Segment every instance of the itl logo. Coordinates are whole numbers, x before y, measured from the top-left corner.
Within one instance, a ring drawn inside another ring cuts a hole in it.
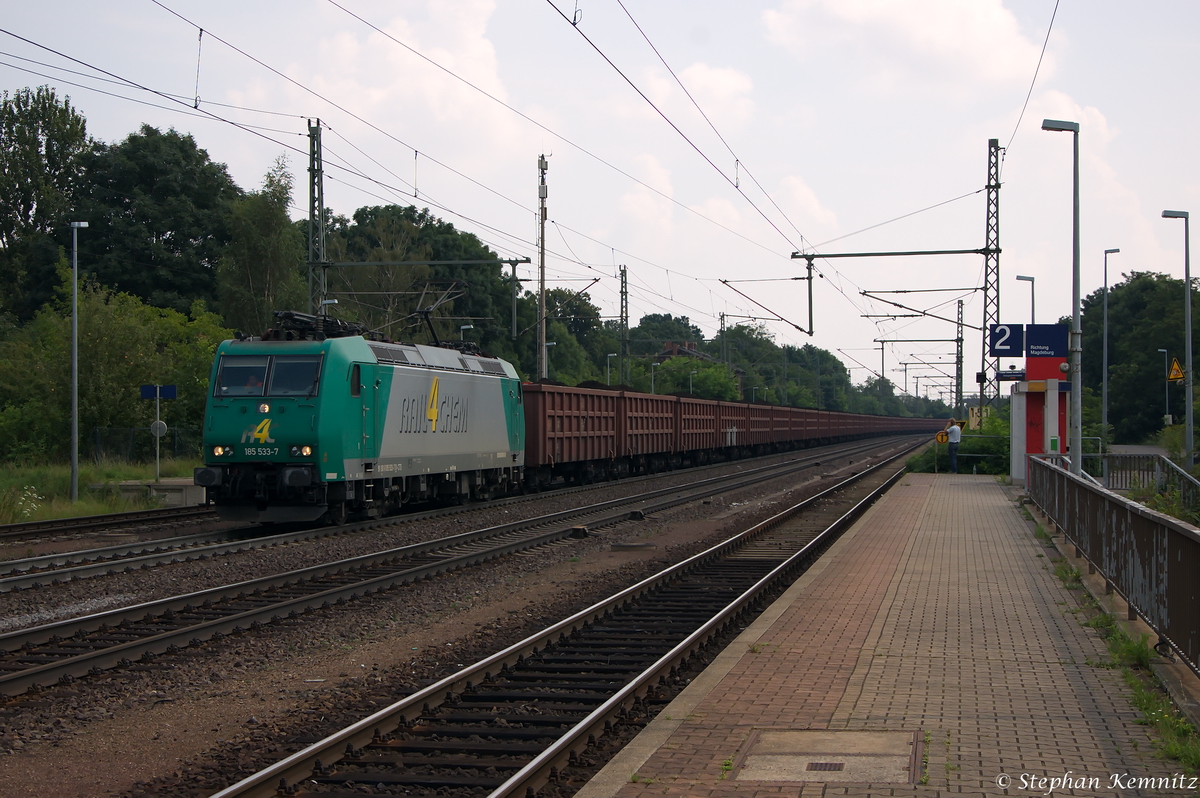
[[[252,441],[259,443],[275,443],[274,439],[270,437],[269,431],[271,423],[271,419],[264,419],[256,425],[252,425],[246,428],[243,433],[241,439],[241,443],[246,443]]]

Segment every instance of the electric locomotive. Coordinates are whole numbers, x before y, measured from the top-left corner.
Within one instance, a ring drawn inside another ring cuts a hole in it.
[[[363,327],[331,318],[284,311],[276,313],[278,325],[260,338],[242,338],[221,343],[212,367],[203,434],[205,466],[195,469],[194,483],[205,487],[220,516],[229,520],[271,522],[325,520],[340,524],[350,517],[373,517],[398,509],[403,503],[439,498],[486,498],[511,491],[523,482],[525,440],[522,386],[518,374],[509,362],[480,354],[470,345],[453,347],[400,344],[365,338]]]

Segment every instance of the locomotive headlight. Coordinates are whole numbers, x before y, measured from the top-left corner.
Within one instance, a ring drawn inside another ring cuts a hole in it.
[[[313,451],[313,447],[309,445],[292,445],[289,451],[291,457],[308,457],[312,455]]]
[[[217,445],[212,448],[213,456],[220,457],[232,455],[234,450],[232,446]]]
[[[261,414],[266,414],[270,412],[270,407],[268,403],[261,403],[258,407],[258,412],[263,413]]]

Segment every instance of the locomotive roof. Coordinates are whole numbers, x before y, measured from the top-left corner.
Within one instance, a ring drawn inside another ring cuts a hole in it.
[[[353,359],[369,360],[372,355],[379,363],[407,366],[518,378],[515,369],[503,359],[461,352],[454,349],[413,344],[401,344],[372,341],[359,336],[347,336],[320,340],[265,340],[254,338],[227,341],[220,351],[230,354],[268,354],[284,350],[290,353],[307,352],[317,353],[339,350]]]

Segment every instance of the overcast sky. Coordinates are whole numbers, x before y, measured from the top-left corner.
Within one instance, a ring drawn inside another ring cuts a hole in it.
[[[1055,0],[789,0],[735,2],[615,0],[488,0],[243,2],[176,0],[60,2],[7,4],[1,27],[55,53],[8,35],[0,37],[2,88],[54,84],[86,116],[90,135],[114,143],[145,124],[187,132],[246,189],[256,188],[275,158],[286,151],[298,182],[296,218],[306,214],[307,118],[320,118],[326,128],[326,204],[346,216],[362,205],[413,202],[479,237],[505,257],[532,257],[519,275],[536,276],[537,156],[549,155],[548,273],[554,286],[584,288],[606,316],[619,313],[618,264],[628,266],[632,322],[648,312],[684,315],[712,336],[724,311],[731,324],[783,316],[765,324],[779,343],[812,343],[840,354],[859,383],[881,367],[878,339],[954,338],[954,326],[935,320],[862,318],[898,310],[860,295],[862,290],[967,289],[983,285],[981,255],[818,261],[812,338],[796,329],[810,324],[801,262],[789,258],[795,249],[833,253],[983,247],[988,140],[995,137],[1005,149],[1001,193],[1001,321],[1020,324],[1030,321],[1030,285],[1014,275],[1034,275],[1040,323],[1071,313],[1071,134],[1040,131],[1044,117],[1080,123],[1083,294],[1102,286],[1103,249],[1121,248],[1110,260],[1110,283],[1132,269],[1183,275],[1183,225],[1160,217],[1163,208],[1200,210],[1196,41],[1200,12],[1196,3],[1061,0],[1035,84],[1033,80],[1055,9]],[[961,297],[967,324],[981,325],[983,306],[979,291],[886,295],[894,301],[950,317]],[[902,361],[952,359],[952,343],[888,344],[887,377],[903,387]],[[980,333],[967,329],[968,389],[981,356]],[[95,70],[180,99],[180,104],[102,76]],[[719,280],[763,280],[734,284],[760,308]]]

